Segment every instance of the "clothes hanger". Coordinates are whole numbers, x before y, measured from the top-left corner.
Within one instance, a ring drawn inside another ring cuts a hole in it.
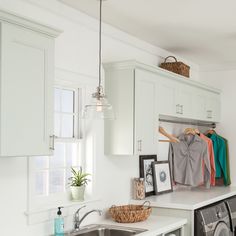
[[[184,134],[189,135],[187,134],[196,135],[196,132],[194,128],[187,128],[184,130]]]
[[[207,134],[211,134],[216,133],[214,129],[215,128],[212,128],[208,130],[204,133]]]
[[[180,140],[174,136],[166,132],[164,128],[160,126],[159,127],[159,131],[158,129],[159,133],[160,133],[164,136],[168,138],[168,140],[159,140],[159,142],[167,142],[176,143],[180,142]]]
[[[196,134],[199,135],[200,135],[200,133],[199,129],[196,128],[194,129]]]

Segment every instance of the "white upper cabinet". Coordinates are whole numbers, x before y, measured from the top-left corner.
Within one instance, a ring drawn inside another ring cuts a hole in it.
[[[192,114],[192,87],[188,85],[183,84],[164,77],[163,76],[159,76],[158,83],[158,95],[157,93],[158,101],[158,108],[159,114],[168,116],[190,118]]]
[[[156,100],[157,90],[156,75],[142,70],[136,69],[135,72],[135,117],[134,115],[135,121],[135,153],[140,154],[155,154],[157,151],[157,143],[158,117]]]
[[[133,61],[125,61],[127,62],[109,63],[104,65],[105,69],[105,83],[106,93],[110,102],[113,106],[116,114],[116,119],[113,121],[105,121],[105,154],[110,155],[124,155],[147,154],[153,154],[157,153],[158,126],[159,116],[162,115],[172,118],[179,118],[207,122],[220,122],[220,91],[210,87],[156,67],[146,65]]]
[[[189,118],[193,118],[193,109],[192,105],[193,99],[193,87],[185,84],[179,83],[176,90],[176,109],[177,117]]]
[[[219,122],[220,120],[220,103],[221,103],[220,99],[220,95],[217,93],[210,92],[206,92],[206,96],[205,94],[206,99],[206,103],[205,116],[207,120],[215,122]]]
[[[115,120],[105,120],[105,154],[110,155],[125,155],[148,154],[155,154],[157,151],[157,138],[158,118],[158,114],[156,111],[156,89],[155,76],[145,71],[132,68],[114,69],[108,67],[105,72],[106,82],[106,94],[108,97],[110,102],[113,106],[116,118]]]
[[[175,80],[167,78],[163,76],[158,76],[158,91],[157,95],[158,113],[162,115],[180,118],[196,120],[210,122],[208,121],[216,122],[220,122],[220,92],[214,89],[208,90],[203,87],[203,85],[201,89],[197,86],[188,83],[188,81],[183,82],[179,82]]]
[[[199,88],[195,88],[193,92],[193,116],[198,120],[206,120],[206,91]]]
[[[193,104],[192,102],[193,108],[193,114],[194,118],[201,121],[212,122],[219,122],[220,120],[220,95],[219,93],[207,90],[199,89],[196,88],[193,92]]]
[[[158,113],[163,115],[170,116],[174,116],[180,114],[180,107],[176,100],[177,87],[177,83],[176,83],[173,81],[168,79],[164,79],[159,75],[157,75],[158,81],[157,103],[157,105]]]
[[[1,36],[1,72],[0,79],[1,83],[0,118],[0,156],[18,156],[41,155],[52,155],[53,141],[49,136],[53,136],[53,93],[54,71],[54,38],[59,32],[50,28],[40,25],[36,23],[4,12],[0,12]]]

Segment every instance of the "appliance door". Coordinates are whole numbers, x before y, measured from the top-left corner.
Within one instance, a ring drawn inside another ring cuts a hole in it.
[[[231,235],[230,230],[227,225],[223,222],[222,222],[218,223],[218,224],[214,232],[214,235],[212,236],[229,236]]]

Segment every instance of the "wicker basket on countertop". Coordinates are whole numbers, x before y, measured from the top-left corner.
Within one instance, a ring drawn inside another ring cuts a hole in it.
[[[150,202],[148,201],[146,201],[142,204],[144,205],[132,205],[115,206],[113,205],[109,210],[109,212],[111,216],[116,222],[123,223],[133,223],[143,221],[147,219],[150,216],[152,209],[150,206]]]
[[[190,67],[182,62],[178,61],[177,60],[174,56],[169,56],[165,58],[164,62],[160,64],[160,67],[167,70],[181,75],[187,77],[189,77]],[[172,62],[167,62],[167,58],[168,60],[170,58],[172,58],[176,61]]]

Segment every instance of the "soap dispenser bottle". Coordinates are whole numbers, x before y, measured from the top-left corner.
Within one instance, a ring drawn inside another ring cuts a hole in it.
[[[57,216],[54,220],[54,235],[57,236],[64,236],[64,218],[62,216],[61,208],[64,208],[62,207],[58,207]]]

